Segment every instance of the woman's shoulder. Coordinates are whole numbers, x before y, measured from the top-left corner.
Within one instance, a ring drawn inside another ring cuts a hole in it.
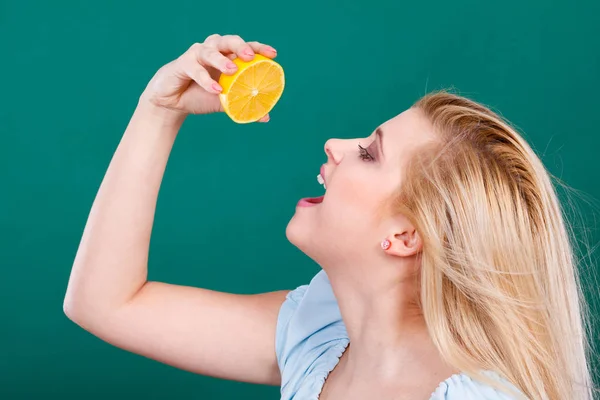
[[[324,270],[320,270],[308,284],[300,286],[289,292],[280,310],[277,323],[276,338],[276,354],[282,380],[281,386],[282,400],[294,396],[308,399],[316,398],[327,375],[337,364],[341,355],[349,343],[349,339],[341,315],[339,308],[328,278]]]
[[[343,323],[339,308],[328,278],[324,270],[320,270],[312,279],[309,284],[300,286],[288,293],[278,315],[276,338],[276,348],[280,369],[286,365],[286,358],[290,356],[293,351],[298,352],[337,339],[348,339],[347,332]]]
[[[521,399],[522,393],[516,389],[513,385],[494,371],[481,371],[480,377],[472,377],[465,373],[460,373],[453,375],[440,383],[436,389],[431,395],[430,400],[464,400],[468,399],[487,400],[510,400]]]

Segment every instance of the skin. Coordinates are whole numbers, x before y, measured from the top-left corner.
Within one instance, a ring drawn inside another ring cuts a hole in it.
[[[73,266],[64,302],[65,313],[71,320],[98,337],[118,347],[173,366],[200,374],[239,381],[275,385],[281,382],[274,349],[277,314],[288,290],[252,295],[238,295],[147,280],[148,251],[157,197],[169,155],[182,123],[188,115],[222,112],[217,81],[220,74],[236,72],[229,63],[235,56],[249,61],[256,52],[273,59],[277,53],[272,47],[256,42],[246,42],[238,36],[211,35],[204,42],[195,44],[178,58],[159,69],[142,94],[106,173],[92,207]],[[415,150],[433,138],[431,126],[418,111],[411,109],[380,125],[383,135],[371,134],[368,138],[347,140],[330,139],[325,146],[327,191],[323,203],[314,207],[297,209],[287,228],[288,239],[325,269],[330,278],[352,343],[326,381],[321,399],[358,399],[368,395],[383,399],[427,399],[439,382],[455,372],[443,363],[429,338],[421,312],[415,304],[417,297],[418,255],[423,247],[420,237],[408,220],[400,215],[375,218],[377,209],[402,181],[402,168]],[[392,242],[390,250],[383,251],[379,243],[386,238]],[[245,332],[244,342],[239,340],[239,331]],[[358,143],[368,150],[359,151]]]
[[[325,146],[327,157],[324,172],[327,189],[323,202],[315,207],[299,207],[287,227],[288,239],[325,269],[331,281],[351,342],[339,363],[327,379],[320,399],[363,399],[367,396],[384,399],[427,399],[442,380],[457,372],[443,363],[429,337],[422,313],[416,303],[418,298],[417,281],[420,265],[418,256],[422,249],[422,241],[412,224],[402,215],[378,217],[381,207],[394,193],[403,180],[402,173],[414,152],[435,138],[429,123],[417,109],[410,109],[382,124],[377,131],[366,138],[344,140],[330,139]],[[384,238],[391,242],[391,247],[385,251],[379,245]]]

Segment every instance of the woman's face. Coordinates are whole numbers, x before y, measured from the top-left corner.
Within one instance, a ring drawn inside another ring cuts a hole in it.
[[[410,109],[384,123],[366,138],[350,139],[329,139],[324,146],[327,160],[320,170],[327,189],[323,198],[312,203],[301,200],[296,207],[296,211],[285,232],[290,241],[318,263],[352,263],[371,260],[376,252],[381,253],[380,241],[396,234],[407,222],[402,216],[378,218],[379,208],[393,193],[401,183],[403,170],[415,149],[433,139],[432,128],[427,120],[418,109]],[[315,177],[319,172],[319,166],[314,167]]]

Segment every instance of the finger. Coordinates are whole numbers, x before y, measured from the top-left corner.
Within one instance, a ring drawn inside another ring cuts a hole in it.
[[[271,46],[255,41],[251,41],[253,42],[248,42],[248,45],[250,45],[254,52],[257,53],[261,54],[267,57],[274,58],[275,58],[277,54],[277,50]]]
[[[221,35],[217,34],[211,34],[205,39],[203,43],[206,45],[213,46],[221,39]]]
[[[191,56],[187,57],[192,59],[197,63],[199,63],[205,66],[210,66],[215,68],[225,74],[231,74],[237,71],[237,66],[227,57],[219,52],[215,46],[204,44],[198,44],[193,45],[188,52]]]
[[[222,53],[234,53],[239,57],[244,60],[249,61],[253,59],[255,53],[252,47],[247,43],[238,35],[223,35],[219,40],[215,41],[217,49]]]
[[[270,118],[269,114],[266,115],[257,121],[260,122],[264,123],[269,122]]]
[[[198,61],[202,64],[211,66],[219,70],[225,74],[232,74],[236,72],[238,68],[236,64],[233,61],[213,47],[205,47],[199,51],[198,56]]]
[[[208,71],[193,58],[181,58],[180,61],[180,67],[187,76],[193,80],[201,87],[207,91],[213,93],[220,93],[223,89],[216,81],[212,79]]]

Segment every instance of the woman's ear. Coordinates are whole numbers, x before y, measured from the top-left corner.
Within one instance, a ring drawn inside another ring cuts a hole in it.
[[[401,257],[410,257],[418,254],[422,251],[423,243],[421,237],[412,225],[408,225],[402,232],[391,235],[387,239],[386,237],[387,244],[384,248],[385,252],[388,254]]]

